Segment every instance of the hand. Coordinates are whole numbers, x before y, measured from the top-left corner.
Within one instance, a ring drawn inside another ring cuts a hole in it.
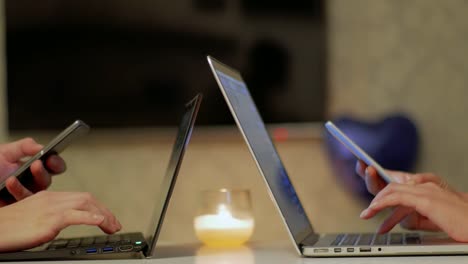
[[[431,173],[422,173],[414,174],[405,172],[397,171],[386,170],[387,174],[397,183],[406,183],[411,182],[417,184],[432,182],[446,189],[454,191],[448,184],[448,183],[438,176]],[[371,166],[367,166],[362,160],[358,160],[356,164],[356,173],[365,181],[367,189],[370,193],[375,195],[384,188],[387,184],[378,174],[377,170]]]
[[[46,168],[41,161],[37,161],[33,162],[30,168],[34,179],[34,187],[32,190],[28,190],[15,179],[11,178],[6,181],[6,187],[16,200],[20,200],[36,192],[46,189],[51,183],[51,175],[62,173],[66,168],[65,163],[62,158],[56,155],[51,155],[46,161]],[[33,156],[44,147],[30,138],[25,138],[11,143],[0,145],[0,181],[2,181],[18,169],[21,165],[21,161],[24,157]],[[0,200],[0,207],[6,205],[8,202]]]
[[[402,206],[398,206],[379,228],[377,232],[384,233],[389,231],[399,222],[403,228],[415,230],[440,231],[439,226],[433,223],[425,216],[414,210],[414,208],[405,208]],[[452,192],[464,199],[467,199],[466,195],[458,192],[449,187],[447,183],[442,179],[434,174],[426,173],[414,174],[402,172],[386,170],[388,175],[393,178],[396,183],[409,184],[413,185],[431,183],[438,186],[442,189]],[[377,196],[388,184],[379,177],[375,168],[368,166],[362,161],[358,161],[356,165],[356,172],[365,180],[368,191]]]
[[[417,215],[414,220],[411,227],[415,229],[441,230],[445,232],[453,239],[460,242],[468,242],[468,226],[466,222],[468,218],[468,200],[456,192],[451,191],[433,182],[427,182],[420,184],[407,184],[391,183],[378,193],[368,208],[361,213],[361,218],[370,219],[378,213],[386,208],[391,207],[395,208],[391,215],[387,218],[381,226],[379,232],[383,233],[389,231],[397,224],[404,219],[412,215]]]
[[[81,224],[98,226],[105,232],[109,234],[115,233],[121,229],[121,225],[112,213],[105,207],[96,200],[88,193],[62,192],[53,192],[43,191],[26,198],[13,204],[0,208],[0,252],[22,250],[35,247],[52,240],[58,235],[60,231],[68,226]]]

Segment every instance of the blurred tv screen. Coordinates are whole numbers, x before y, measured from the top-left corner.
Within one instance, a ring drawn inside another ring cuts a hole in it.
[[[141,0],[132,1],[116,0],[76,0],[62,1],[6,0],[6,27],[8,118],[10,130],[63,128],[75,119],[82,119],[94,127],[129,127],[177,125],[185,102],[199,92],[205,94],[197,123],[205,125],[231,124],[233,120],[206,62],[206,55],[210,55],[240,70],[266,123],[310,122],[323,120],[326,100],[326,33],[325,0],[266,1],[260,0],[189,0],[167,1]]]

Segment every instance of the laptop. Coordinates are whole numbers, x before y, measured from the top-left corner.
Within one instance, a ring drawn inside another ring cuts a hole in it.
[[[202,98],[200,93],[196,97],[186,104],[175,142],[166,172],[160,187],[154,190],[157,195],[154,201],[148,201],[149,207],[154,206],[153,215],[149,232],[150,236],[146,238],[142,233],[125,233],[110,235],[104,235],[89,237],[82,237],[62,239],[57,239],[30,250],[5,253],[0,253],[0,261],[25,260],[64,260],[87,259],[116,259],[139,258],[152,258],[155,254],[156,244],[163,222],[164,218],[175,184],[179,169],[181,165],[185,150],[190,139]]]
[[[399,233],[377,234],[372,233],[356,234],[320,234],[315,232],[308,218],[268,133],[246,85],[238,71],[208,56],[208,61],[218,85],[245,140],[260,172],[267,186],[271,197],[279,212],[297,251],[301,256],[316,257],[361,256],[408,255],[437,255],[468,254],[468,244],[458,243],[442,233]]]

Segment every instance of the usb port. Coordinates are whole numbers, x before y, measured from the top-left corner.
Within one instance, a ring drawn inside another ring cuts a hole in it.
[[[86,249],[86,254],[96,254],[97,252],[97,248],[90,248]]]
[[[362,247],[358,250],[360,250],[360,252],[371,252],[371,248],[369,247]]]
[[[103,247],[102,250],[103,253],[113,252],[114,251],[114,247],[109,247],[111,246],[107,247]]]
[[[347,248],[347,252],[354,252],[354,248]]]
[[[334,248],[334,252],[336,253],[340,253],[342,251],[341,248]]]

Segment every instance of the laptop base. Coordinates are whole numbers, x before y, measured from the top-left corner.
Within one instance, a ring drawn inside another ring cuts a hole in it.
[[[301,245],[303,256],[310,257],[349,257],[372,256],[396,256],[449,255],[464,255],[468,254],[468,244],[459,243],[450,238],[445,233],[432,233],[428,234],[416,233],[394,233],[382,234],[364,233],[362,234],[328,234],[322,235],[318,241],[312,245]]]

